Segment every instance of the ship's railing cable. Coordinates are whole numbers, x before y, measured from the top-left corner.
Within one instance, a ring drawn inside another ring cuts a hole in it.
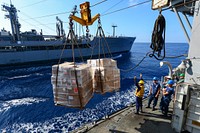
[[[158,60],[163,60],[165,57],[165,36],[166,24],[164,16],[161,14],[161,10],[159,14],[159,15],[155,22],[153,31],[152,36],[150,48],[153,50],[153,53],[149,54],[149,57],[154,57]],[[162,53],[163,50],[163,55],[161,55]]]

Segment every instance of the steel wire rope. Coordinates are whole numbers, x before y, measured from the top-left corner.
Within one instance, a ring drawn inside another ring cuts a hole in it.
[[[27,5],[21,7],[20,9],[32,6],[38,4],[39,4],[43,2],[48,0],[42,0],[38,2],[37,2]]]
[[[108,44],[105,38],[105,35],[103,30],[102,28],[103,37],[107,47],[107,49],[109,53],[111,58],[113,57]]]
[[[30,23],[20,18],[20,20],[24,21],[24,22],[29,24],[37,28],[40,28],[38,27],[37,26]],[[57,40],[51,45],[53,45],[60,41],[61,40]],[[46,31],[43,32],[48,33]]]
[[[123,72],[128,72],[135,69],[136,68],[143,62],[146,57],[148,57],[150,52],[152,52],[153,51],[149,51],[149,52],[147,52],[145,56],[140,60],[138,64],[135,65],[135,66],[125,70],[123,69],[119,69]]]
[[[102,40],[100,40],[101,42],[100,41],[101,45],[102,51],[104,58],[106,57],[104,49],[104,44]]]
[[[101,32],[99,33],[100,37],[99,37],[100,40],[102,38],[102,35],[103,35],[104,42],[106,43],[106,46],[111,58],[112,58],[112,54],[108,45],[108,44],[105,38],[106,38],[102,27],[102,28],[101,21],[100,21],[100,17],[98,21],[98,30],[97,31]],[[101,45],[101,43],[98,44]],[[106,57],[105,55],[103,56]],[[96,36],[98,36],[98,34]],[[105,54],[105,53],[104,53]]]
[[[119,2],[112,6],[102,13],[103,14],[110,10],[114,7],[116,6],[123,1],[125,0],[120,0]]]
[[[79,45],[75,37],[75,34],[73,30],[72,31],[73,39],[75,43],[73,44],[76,44],[77,48],[78,48],[79,54],[81,57],[82,62],[84,62],[84,61],[81,50],[80,51]]]
[[[145,4],[152,1],[153,0],[149,0],[135,4],[132,5],[127,7],[123,8],[110,12],[103,14],[100,16],[104,16],[117,12],[127,9],[141,5]]]
[[[181,54],[183,55],[171,56],[165,56],[165,58],[177,58],[186,56],[188,54]]]
[[[99,65],[99,69],[98,73],[99,71],[98,77],[99,75],[99,79],[97,80],[100,80],[101,92],[103,93],[104,92],[103,89],[103,83],[101,74],[100,63],[100,57],[101,59],[100,55],[101,57],[100,52],[101,48],[100,47],[101,47],[100,43],[101,45],[100,41],[101,37],[100,39],[101,35],[100,37],[101,32],[99,32],[99,27],[98,28],[97,33],[99,33],[99,39],[98,37],[99,41],[99,51],[98,57]],[[103,77],[103,81],[105,79],[104,75]]]
[[[32,19],[34,21],[44,26],[50,30],[55,31],[55,30],[49,27],[44,24],[43,24],[40,22],[36,20]],[[25,16],[29,18],[31,17],[26,14],[27,13],[19,12],[21,13]]]
[[[71,11],[64,11],[66,12],[62,12],[51,14],[40,16],[27,19],[25,20],[34,19],[40,19],[41,18],[54,16],[58,15],[71,13]],[[102,1],[90,6],[90,7],[94,7],[102,3],[107,1],[108,0],[104,0]],[[81,10],[76,10],[79,11]],[[44,1],[46,0],[42,0]],[[39,3],[38,2],[38,4],[39,4]]]
[[[87,42],[86,45],[89,46],[87,47],[92,49],[94,48],[90,46],[87,40],[85,41]],[[82,31],[83,33],[81,34],[85,35],[84,30],[82,25]]]
[[[99,31],[97,27],[96,37],[95,35],[96,39],[95,37],[94,47],[93,45],[91,54],[90,58],[91,60],[93,55],[94,49],[98,44],[97,42],[98,40],[98,38],[97,38]]]
[[[76,84],[78,91],[79,100],[81,108],[80,106],[81,110],[83,108],[82,97],[81,97],[79,85],[77,75],[76,67],[75,58],[74,45],[75,43],[73,37],[76,37],[74,36],[73,25],[72,27],[73,23],[71,19],[70,24],[70,32],[68,33],[70,33],[72,48],[72,57],[74,65],[74,70],[75,76]]]
[[[70,33],[70,31],[67,36],[67,38],[66,42],[65,42],[62,50],[60,56],[57,67],[56,72],[56,80],[55,87],[57,88],[58,82],[58,75],[59,69],[59,65],[61,62],[62,57],[65,49],[66,45],[67,44]],[[59,92],[55,91],[56,99],[55,97],[57,103],[58,100],[58,93]],[[57,90],[57,89],[56,89],[56,90]]]

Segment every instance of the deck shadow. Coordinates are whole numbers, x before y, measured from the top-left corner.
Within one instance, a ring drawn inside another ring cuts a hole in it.
[[[140,127],[141,128],[136,128],[134,129],[142,133],[153,133],[151,132],[156,133],[177,133],[171,128],[171,124],[169,122],[161,121],[156,120],[144,119],[144,123],[139,123]]]

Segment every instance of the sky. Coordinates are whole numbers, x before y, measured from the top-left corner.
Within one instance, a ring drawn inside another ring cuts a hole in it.
[[[106,35],[113,35],[113,30],[112,25],[116,25],[116,36],[136,36],[136,42],[151,42],[151,35],[153,30],[154,24],[159,14],[158,10],[151,10],[152,1],[147,3],[129,8],[116,12],[115,11],[143,2],[147,1],[149,0],[90,0],[91,11],[91,15],[94,16],[99,13],[102,16],[100,16],[102,27]],[[81,18],[79,5],[85,2],[85,0],[12,0],[12,4],[17,8],[18,12],[19,22],[21,25],[21,32],[28,31],[32,29],[36,29],[39,33],[42,28],[43,34],[56,35],[56,15],[64,22],[64,29],[67,34],[69,30],[68,20],[70,13],[76,4],[79,12],[75,15]],[[166,20],[166,42],[187,42],[186,38],[176,15],[171,11],[167,10],[162,13]],[[4,15],[7,13],[1,10],[0,13],[0,29],[4,28],[8,31],[11,31],[9,19],[5,19]],[[96,20],[91,27],[89,26],[90,33],[96,35],[98,22]],[[0,0],[0,4],[10,4],[10,0]],[[192,25],[192,18],[189,19]],[[85,28],[84,31],[85,34]]]

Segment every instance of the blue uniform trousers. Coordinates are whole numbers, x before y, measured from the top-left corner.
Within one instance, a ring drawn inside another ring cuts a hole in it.
[[[166,97],[162,97],[161,100],[160,104],[160,108],[164,115],[167,116],[169,108],[169,104],[171,100],[171,99]]]
[[[149,108],[152,101],[153,101],[153,108],[157,105],[158,97],[155,97],[155,95],[151,94],[148,101],[148,106]]]
[[[141,113],[142,111],[142,98],[141,97],[137,97],[136,95],[136,112],[139,113],[139,108],[141,108]]]

